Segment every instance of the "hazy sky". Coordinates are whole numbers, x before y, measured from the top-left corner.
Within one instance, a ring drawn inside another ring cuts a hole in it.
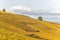
[[[7,9],[13,6],[24,6],[29,7],[29,8],[38,10],[39,9],[43,10],[47,10],[51,12],[56,12],[60,13],[60,0],[0,0],[0,9],[4,8],[8,8]]]
[[[41,10],[53,13],[59,13],[60,14],[60,0],[0,0],[0,9],[1,9],[5,8],[9,10],[10,9],[12,9],[25,10],[29,11],[34,10]],[[54,21],[58,21],[59,23],[60,19],[60,15],[59,16],[57,15],[58,16],[53,16],[52,14],[52,18],[50,14],[50,17],[48,14],[47,16],[45,15],[42,17],[46,19],[45,20]],[[33,15],[32,15],[32,17],[37,17]],[[52,20],[52,19],[53,19],[54,20]]]

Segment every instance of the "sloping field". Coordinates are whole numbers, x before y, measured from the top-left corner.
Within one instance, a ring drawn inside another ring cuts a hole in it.
[[[53,23],[44,21],[40,21],[36,19],[31,18],[23,15],[14,14],[7,12],[0,12],[0,40],[60,40],[60,24]]]

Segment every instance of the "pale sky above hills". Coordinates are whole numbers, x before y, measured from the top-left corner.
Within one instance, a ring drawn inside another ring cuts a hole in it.
[[[28,7],[35,10],[46,10],[50,12],[59,13],[60,13],[60,0],[0,0],[0,9],[4,8],[8,9],[13,6],[21,6]]]
[[[19,10],[25,10],[30,12],[33,11],[37,11],[38,13],[39,10],[43,12],[48,12],[53,13],[60,14],[60,0],[0,0],[0,9],[2,10],[4,8],[8,10],[14,10],[12,9]],[[45,20],[53,21],[60,22],[60,15],[55,16],[57,15],[49,15],[51,16],[47,15],[48,16],[44,15],[43,16],[44,20]],[[37,16],[35,15],[29,15],[34,18]]]

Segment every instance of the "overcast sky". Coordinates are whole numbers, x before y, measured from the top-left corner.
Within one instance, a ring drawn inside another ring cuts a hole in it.
[[[0,0],[0,9],[5,8],[7,9],[14,6],[21,6],[28,7],[35,10],[35,9],[38,10],[39,9],[44,10],[48,10],[50,12],[60,13],[60,0]]]
[[[35,10],[33,11],[37,10],[41,10],[53,13],[59,13],[60,14],[60,0],[0,0],[0,9],[3,9],[4,8],[8,10],[16,9],[21,10],[26,10],[30,12],[30,11]],[[48,17],[45,15],[44,14],[45,20],[50,20],[51,22],[53,18],[53,21],[58,21],[59,23],[60,19],[59,20],[60,16],[60,15],[58,17],[58,15],[55,17],[56,16],[50,17],[51,15]],[[32,15],[32,17],[37,17],[33,15]]]

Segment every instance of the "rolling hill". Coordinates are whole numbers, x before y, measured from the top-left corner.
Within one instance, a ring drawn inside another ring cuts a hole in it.
[[[22,15],[14,14],[8,12],[4,12],[0,11],[0,40],[60,40],[60,24],[49,22],[45,21],[41,21],[36,19],[31,18],[27,16]]]

